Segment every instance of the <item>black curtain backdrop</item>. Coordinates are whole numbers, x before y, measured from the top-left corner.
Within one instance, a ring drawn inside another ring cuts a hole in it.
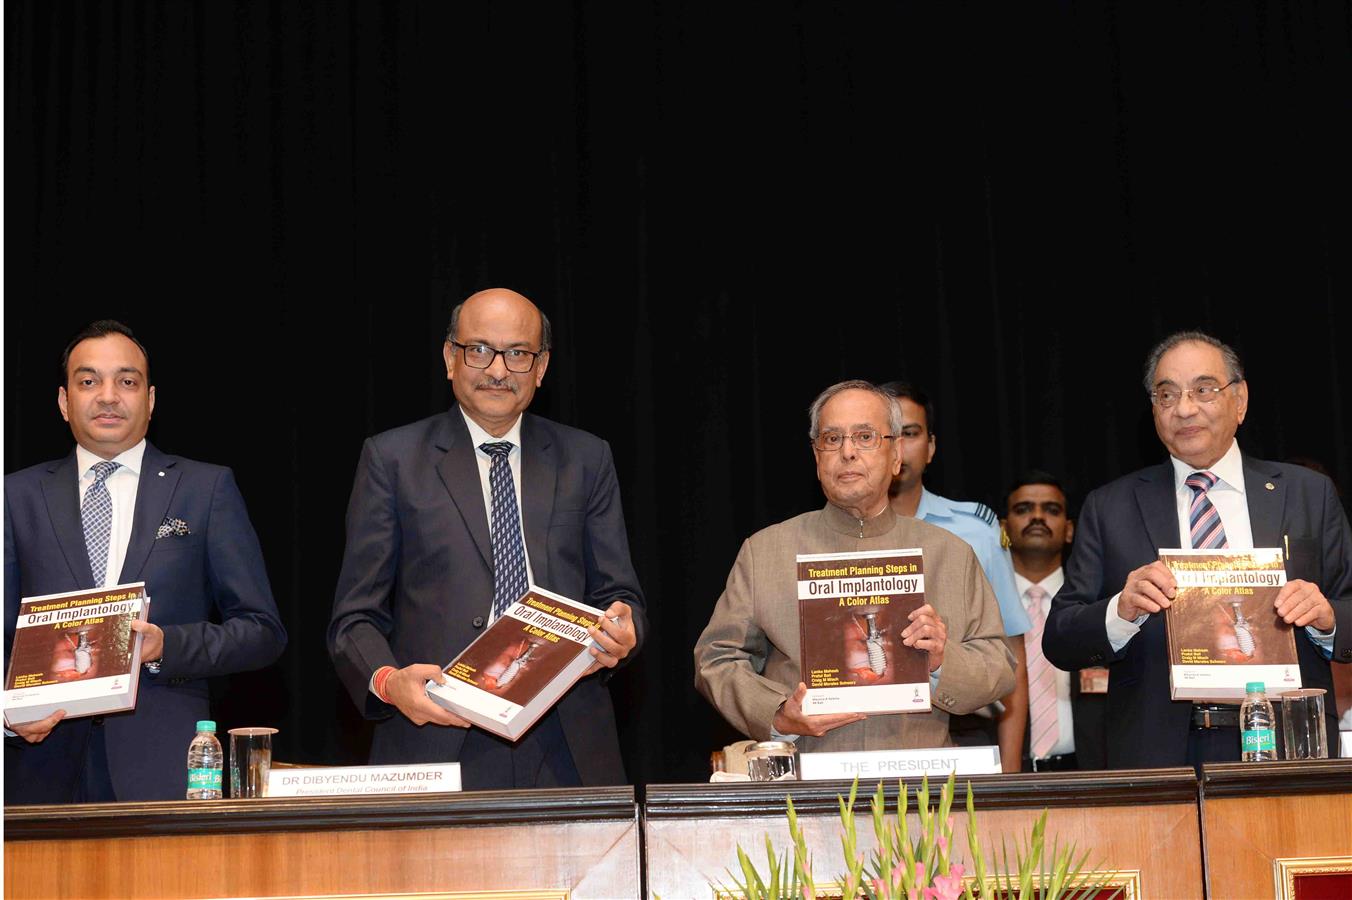
[[[440,344],[451,304],[483,286],[510,285],[535,299],[554,320],[557,349],[534,411],[605,436],[615,449],[633,552],[655,629],[645,652],[615,683],[631,781],[705,779],[709,751],[734,735],[692,687],[692,651],[741,541],[754,530],[821,504],[806,438],[805,407],[821,388],[844,377],[909,378],[929,388],[939,407],[932,490],[998,505],[1014,473],[1033,464],[1065,475],[1075,495],[1162,456],[1140,382],[1140,363],[1153,340],[1178,327],[1202,327],[1234,343],[1246,358],[1253,400],[1241,445],[1266,458],[1315,457],[1350,487],[1351,310],[1352,14],[1347,3],[771,3],[121,2],[19,1],[5,3],[5,471],[66,454],[72,441],[55,408],[59,350],[86,321],[111,315],[129,323],[150,347],[159,403],[150,438],[166,451],[234,466],[258,531],[292,643],[273,669],[218,685],[221,726],[276,724],[280,759],[317,763],[362,762],[369,733],[339,688],[324,646],[352,474],[363,437],[447,408]]]

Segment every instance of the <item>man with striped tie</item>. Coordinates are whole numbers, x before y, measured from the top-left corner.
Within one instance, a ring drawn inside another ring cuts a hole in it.
[[[340,677],[365,716],[376,721],[369,761],[375,764],[460,761],[465,789],[520,788],[624,783],[614,712],[604,675],[637,652],[646,629],[642,597],[630,559],[616,473],[608,443],[593,435],[525,412],[545,375],[551,346],[550,322],[529,299],[511,290],[491,289],[474,294],[452,311],[442,353],[457,405],[429,418],[373,436],[364,444],[348,507],[346,546],[328,634],[329,649]],[[429,678],[444,680],[440,670],[528,588],[531,583],[608,612],[595,636],[594,663],[585,676],[515,744],[476,728],[429,700],[423,688]]]
[[[1052,604],[1041,643],[1047,659],[1065,671],[1107,664],[1110,670],[1107,718],[1107,763],[1110,768],[1158,767],[1240,759],[1237,707],[1170,701],[1165,617],[1176,591],[1174,579],[1158,558],[1159,548],[1285,548],[1287,580],[1274,602],[1274,613],[1297,629],[1297,647],[1303,684],[1333,690],[1328,659],[1352,663],[1352,531],[1330,480],[1305,468],[1259,460],[1241,453],[1235,435],[1247,412],[1249,393],[1237,352],[1211,335],[1188,330],[1171,335],[1156,346],[1146,360],[1145,381],[1158,437],[1170,454],[1170,461],[1132,473],[1092,492],[1084,503],[1063,585]]]
[[[1029,693],[1028,738],[1021,749],[1023,771],[1042,771],[1103,768],[1103,693],[1097,682],[1107,683],[1106,671],[1098,668],[1074,674],[1055,669],[1042,653],[1041,642],[1046,616],[1053,598],[1064,582],[1063,558],[1075,531],[1064,489],[1054,474],[1032,469],[1018,476],[1007,496],[1006,515],[1001,524],[1007,538],[1018,594],[1033,624],[1026,638]]]

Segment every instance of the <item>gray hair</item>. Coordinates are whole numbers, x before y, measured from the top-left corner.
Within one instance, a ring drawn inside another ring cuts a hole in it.
[[[891,394],[871,382],[855,379],[834,384],[821,392],[809,407],[810,429],[809,434],[810,440],[815,441],[819,435],[819,427],[821,410],[828,401],[836,395],[848,390],[859,390],[873,394],[885,402],[888,413],[888,428],[891,435],[900,435],[902,428],[902,416],[899,404]]]
[[[1216,338],[1203,332],[1194,330],[1187,330],[1173,333],[1155,345],[1148,355],[1145,365],[1143,379],[1145,388],[1148,393],[1155,389],[1155,375],[1161,358],[1168,352],[1183,343],[1195,342],[1205,344],[1215,348],[1221,353],[1228,372],[1228,379],[1233,382],[1243,381],[1244,377],[1242,365],[1238,354],[1233,348]]]
[[[541,345],[538,351],[542,353],[551,349],[552,345],[552,327],[549,320],[543,311],[536,307],[541,319]],[[462,301],[452,309],[446,335],[447,342],[454,340],[458,332],[458,322],[463,307],[467,301]]]

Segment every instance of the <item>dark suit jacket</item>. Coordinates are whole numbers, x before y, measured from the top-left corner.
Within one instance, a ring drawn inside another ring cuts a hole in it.
[[[346,547],[327,639],[338,674],[367,718],[377,719],[371,752],[371,763],[445,762],[457,760],[466,730],[432,725],[418,727],[369,692],[370,675],[382,665],[445,664],[483,631],[493,598],[493,557],[478,468],[462,412],[454,406],[448,412],[374,436],[364,443],[348,507]],[[642,596],[630,559],[617,480],[608,444],[593,435],[526,413],[521,422],[521,491],[524,538],[534,579],[538,586],[602,609],[617,599],[631,604],[640,647],[646,630]],[[624,783],[614,712],[601,673],[582,679],[555,707],[576,768],[585,785]]]
[[[1158,558],[1158,549],[1180,547],[1173,467],[1167,462],[1121,478],[1089,494],[1077,523],[1074,546],[1066,567],[1066,581],[1053,602],[1044,634],[1044,654],[1054,665],[1069,670],[1108,663],[1110,674],[1107,702],[1107,763],[1110,769],[1185,765],[1191,703],[1170,701],[1165,620],[1153,614],[1120,653],[1114,653],[1106,636],[1105,619],[1107,602],[1123,588],[1128,573]],[[1352,531],[1329,479],[1305,468],[1243,457],[1246,494],[1255,548],[1288,546],[1287,579],[1304,579],[1317,585],[1335,608],[1337,627],[1333,659],[1352,662]],[[1327,709],[1330,734],[1336,733],[1330,666],[1302,628],[1295,634],[1303,684],[1329,690]]]
[[[158,676],[142,672],[136,710],[103,719],[109,771],[118,801],[182,799],[186,788],[185,759],[197,720],[210,718],[207,678],[264,667],[280,656],[287,638],[269,584],[259,544],[230,469],[166,455],[147,442],[137,494],[132,531],[119,583],[144,581],[151,600],[149,619],[164,630],[163,666]],[[75,452],[65,458],[26,469],[5,477],[5,653],[12,643],[20,598],[94,588],[81,522]],[[6,738],[6,803],[70,802],[80,777],[91,718],[63,720],[43,742],[30,745],[17,738]],[[192,533],[156,539],[156,532],[167,516],[183,520]]]

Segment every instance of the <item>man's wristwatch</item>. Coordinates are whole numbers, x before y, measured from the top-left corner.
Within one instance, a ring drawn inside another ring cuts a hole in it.
[[[162,662],[162,658],[152,661],[144,662],[143,666],[148,673],[152,675],[157,675],[160,673]]]

